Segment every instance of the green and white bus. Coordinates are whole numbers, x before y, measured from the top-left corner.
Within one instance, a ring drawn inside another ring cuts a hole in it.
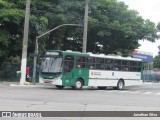
[[[100,89],[104,89],[108,86],[112,86],[114,88],[121,90],[125,86],[138,85],[142,84],[143,63],[142,60],[134,58],[129,57],[125,57],[108,55],[101,54],[83,53],[79,52],[67,51],[52,50],[44,52],[46,53],[42,61],[40,76],[40,79],[45,83],[54,84],[57,88],[61,89],[65,87],[65,86],[69,86],[75,89],[80,89],[84,86],[98,87]]]

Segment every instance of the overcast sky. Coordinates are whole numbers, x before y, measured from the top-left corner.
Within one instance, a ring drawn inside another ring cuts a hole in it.
[[[160,0],[120,0],[118,1],[122,1],[129,6],[129,9],[131,9],[135,10],[139,12],[139,16],[140,15],[145,19],[150,19],[151,21],[156,23],[156,26],[159,21],[160,23]],[[142,41],[140,42],[141,46],[140,48],[139,46],[139,50],[147,52],[149,52],[153,53],[154,56],[158,54],[158,47],[160,44],[160,40],[159,40],[154,43],[147,41]]]

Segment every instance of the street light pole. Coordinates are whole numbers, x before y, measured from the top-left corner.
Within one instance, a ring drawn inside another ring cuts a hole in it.
[[[22,52],[21,67],[21,75],[20,84],[24,84],[24,83],[26,79],[26,71],[27,57],[27,53],[28,41],[28,37],[29,23],[30,9],[30,0],[26,0],[26,7],[25,20],[24,29],[23,44]]]
[[[33,76],[32,83],[35,84],[36,78],[36,66],[37,62],[38,50],[38,39],[46,35],[47,34],[48,34],[53,31],[63,26],[79,26],[79,27],[84,25],[76,24],[63,24],[61,25],[60,25],[52,29],[37,37],[36,38],[35,48],[34,61],[33,74]]]
[[[84,22],[84,26],[83,39],[83,45],[82,52],[85,53],[86,53],[87,45],[87,38],[88,24],[88,8],[89,0],[85,0],[85,9]]]

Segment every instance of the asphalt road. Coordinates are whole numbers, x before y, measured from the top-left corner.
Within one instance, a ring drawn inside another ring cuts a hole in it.
[[[82,90],[73,90],[70,88],[64,88],[63,90],[59,90],[52,86],[30,87],[12,87],[0,85],[0,111],[160,111],[160,84],[156,83],[154,84],[144,84],[140,86],[138,86],[128,87],[123,90],[120,91],[109,88],[105,90],[99,90],[95,88],[85,88]],[[63,118],[68,120],[73,119],[98,119],[96,118]],[[147,118],[146,116],[145,120],[157,120],[160,118]],[[132,120],[140,120],[143,118],[129,118]],[[113,119],[105,118],[100,118],[102,119],[106,119],[113,120],[118,118],[112,118]],[[121,120],[128,120],[128,118],[119,118]],[[8,118],[3,118],[6,119],[10,119]],[[61,120],[62,118],[58,118],[59,119]],[[16,118],[19,119],[21,118]],[[47,118],[50,119],[52,118]]]

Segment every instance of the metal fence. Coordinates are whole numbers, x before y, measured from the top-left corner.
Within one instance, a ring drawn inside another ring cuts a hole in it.
[[[157,75],[153,73],[156,71],[151,70],[147,70],[143,72],[143,81],[145,82],[146,81],[155,82],[159,82],[160,80],[160,75]]]
[[[9,63],[5,63],[1,65],[0,66],[0,81],[16,82],[18,82],[20,81],[20,77],[21,73],[20,72],[21,68],[21,64],[13,64]],[[32,76],[33,70],[33,66],[28,66],[30,67],[29,76],[30,74],[29,82],[32,82]],[[38,81],[39,77],[39,68],[37,64],[36,73],[36,82],[39,82],[39,79]]]
[[[20,64],[15,64],[5,63],[1,65],[0,68],[0,81],[11,81],[15,82],[19,81],[19,79],[17,75],[17,71],[20,71]]]

